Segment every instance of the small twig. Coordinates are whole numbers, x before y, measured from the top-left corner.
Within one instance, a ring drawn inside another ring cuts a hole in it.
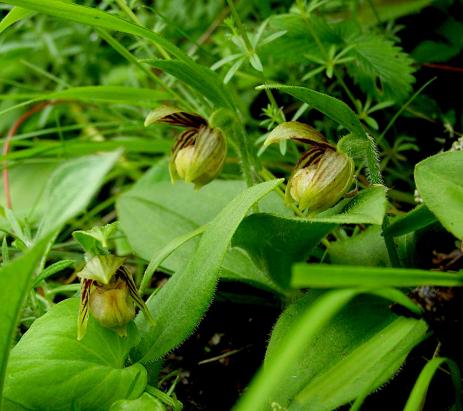
[[[463,69],[462,67],[458,67],[441,64],[433,63],[426,63],[421,65],[424,67],[432,68],[444,71],[460,73],[463,73]]]
[[[242,348],[229,351],[217,356],[206,359],[198,362],[198,365],[201,365],[217,361],[221,359],[226,358],[230,356],[238,353],[252,346],[250,345],[249,345]]]

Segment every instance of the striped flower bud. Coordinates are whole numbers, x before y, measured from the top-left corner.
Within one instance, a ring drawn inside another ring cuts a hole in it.
[[[202,187],[217,177],[222,170],[226,155],[227,149],[226,141],[220,130],[211,128],[206,126],[202,126],[196,129],[188,129],[179,136],[173,149],[169,167],[172,182],[181,179],[187,182],[192,182],[196,188]]]
[[[197,114],[192,113],[188,113],[176,108],[167,106],[162,106],[150,112],[145,121],[145,126],[157,123],[171,124],[181,127],[186,127],[186,130],[179,135],[173,147],[169,168],[170,175],[173,182],[180,179],[194,184],[195,188],[199,188],[207,184],[219,175],[223,167],[227,151],[227,145],[226,140],[222,133],[219,129],[210,127],[205,119]]]
[[[286,140],[292,140],[313,146],[310,150],[303,154],[292,173],[287,184],[285,198],[288,203],[295,202],[301,210],[307,210],[311,213],[316,213],[326,210],[338,202],[351,186],[354,180],[354,162],[349,156],[337,151],[335,147],[329,143],[319,131],[306,124],[294,121],[279,124],[267,137],[264,143],[264,148],[268,145]]]
[[[296,166],[288,182],[286,190],[286,198],[287,202],[294,201],[297,203],[300,210],[307,210],[311,213],[317,213],[325,210],[335,205],[348,190],[354,181],[354,164],[352,159],[346,155],[329,148],[315,147],[304,154]]]
[[[149,311],[137,291],[131,275],[123,265],[124,259],[111,255],[98,255],[89,260],[82,271],[78,275],[81,279],[81,300],[77,331],[79,341],[83,338],[86,332],[89,313],[102,326],[113,330],[121,336],[127,336],[127,325],[135,316],[135,306],[139,307],[144,313],[148,320],[152,321]]]

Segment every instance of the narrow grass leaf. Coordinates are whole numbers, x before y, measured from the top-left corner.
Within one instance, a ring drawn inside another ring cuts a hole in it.
[[[6,16],[0,21],[0,34],[4,31],[9,27],[19,21],[28,17],[32,16],[35,12],[19,7],[14,7],[14,8],[10,10]]]
[[[275,188],[283,180],[273,180],[249,188],[233,199],[217,216],[210,224],[200,240],[197,250],[185,268],[176,273],[161,290],[148,300],[147,305],[155,320],[155,326],[150,326],[141,315],[136,318],[141,333],[142,339],[136,351],[136,355],[144,362],[158,359],[180,344],[190,335],[194,328],[198,324],[211,302],[219,276],[222,262],[229,247],[232,237],[238,226],[252,205]]]
[[[35,279],[33,284],[33,288],[40,284],[42,281],[66,268],[67,268],[74,264],[74,260],[62,260],[52,264],[42,271]]]
[[[65,100],[76,100],[94,102],[101,102],[127,104],[139,106],[151,107],[167,97],[166,93],[159,91],[146,88],[142,88],[118,86],[101,86],[91,86],[75,87],[60,91],[47,94],[39,98],[42,100],[50,100],[54,99]]]
[[[453,409],[456,411],[461,411],[463,408],[461,374],[458,365],[453,361],[446,358],[437,357],[430,360],[423,369],[420,374],[412,390],[405,406],[404,411],[421,411],[425,403],[428,389],[435,374],[443,365],[447,365],[450,371],[450,373],[455,390],[455,405]]]
[[[220,107],[233,108],[230,92],[226,91],[225,87],[220,80],[217,74],[208,68],[195,63],[186,62],[178,60],[145,60],[152,66],[162,70],[172,75],[197,91],[202,95],[209,99],[215,106]]]
[[[4,3],[22,7],[26,9],[83,24],[126,33],[143,37],[160,46],[173,55],[178,58],[189,62],[193,61],[182,51],[169,41],[158,34],[141,26],[136,25],[120,18],[98,9],[85,6],[78,5],[74,3],[67,4],[59,0],[48,0],[43,2],[34,0],[0,0]]]
[[[297,288],[304,288],[311,287],[315,288],[360,287],[366,288],[399,287],[411,287],[423,285],[429,285],[449,287],[454,286],[463,286],[463,275],[450,273],[436,272],[417,269],[410,269],[350,266],[344,266],[321,264],[297,264],[293,266],[293,273],[291,282],[291,286]]]

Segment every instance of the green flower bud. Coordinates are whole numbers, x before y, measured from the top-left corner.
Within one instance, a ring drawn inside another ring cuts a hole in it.
[[[93,288],[90,293],[89,308],[92,315],[103,327],[113,329],[121,336],[127,336],[126,326],[135,316],[135,306],[126,281],[120,275],[116,274],[111,280],[109,284],[105,284],[95,283]]]
[[[288,182],[286,190],[286,199],[288,202],[293,200],[297,203],[300,210],[309,210],[310,213],[317,213],[325,210],[337,203],[350,187],[354,180],[354,164],[352,159],[346,155],[329,148],[319,147],[314,147],[304,154],[299,161]]]
[[[170,124],[187,128],[177,139],[172,152],[169,168],[172,183],[179,179],[193,183],[197,189],[207,184],[218,176],[222,169],[225,160],[227,149],[227,145],[226,140],[221,131],[217,128],[210,127],[205,119],[197,114],[185,112],[177,108],[166,106],[161,106],[150,113],[145,120],[145,126],[157,123]]]
[[[152,317],[137,290],[131,275],[123,265],[124,259],[111,255],[97,255],[89,260],[82,271],[77,274],[81,279],[81,300],[77,330],[77,337],[79,341],[85,336],[89,314],[104,327],[112,329],[121,336],[127,336],[126,326],[135,317],[135,306],[139,307],[149,321],[153,322]]]
[[[199,188],[208,183],[217,177],[221,171],[226,157],[227,149],[226,140],[220,130],[201,125],[198,129],[188,129],[180,135],[174,147],[170,162],[169,171],[173,182],[179,179],[194,183],[195,188]]]

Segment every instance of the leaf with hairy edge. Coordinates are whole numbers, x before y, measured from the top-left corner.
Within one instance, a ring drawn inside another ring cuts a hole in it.
[[[323,93],[318,92],[308,88],[295,86],[291,86],[275,84],[276,85],[271,85],[259,86],[258,89],[273,88],[280,90],[293,96],[306,103],[310,106],[321,112],[353,133],[363,138],[367,139],[367,136],[359,120],[353,111],[342,101]]]
[[[212,300],[219,275],[220,268],[233,236],[238,226],[252,205],[276,187],[283,180],[273,180],[249,188],[234,198],[215,218],[210,224],[202,237],[195,253],[185,268],[177,272],[159,292],[155,294],[147,301],[147,305],[156,322],[154,326],[150,326],[142,316],[138,316],[136,321],[141,333],[142,339],[136,350],[136,356],[145,362],[160,358],[172,349],[180,344],[189,336],[204,314]]]
[[[134,399],[139,397],[145,389],[147,381],[147,373],[143,366],[136,364],[125,367],[125,362],[131,347],[137,343],[139,336],[133,323],[129,324],[127,338],[120,337],[113,331],[102,327],[90,317],[86,338],[77,342],[77,317],[79,301],[76,297],[60,303],[52,308],[47,314],[36,320],[12,351],[7,373],[5,388],[6,404],[36,410],[45,408],[51,411],[64,411],[72,408],[84,411],[108,410],[112,403],[120,399]]]
[[[346,199],[334,207],[309,219],[313,222],[319,222],[343,224],[382,224],[386,210],[385,186],[378,185],[362,191],[358,195],[351,199]]]
[[[291,403],[290,409],[299,409],[291,402],[297,395],[314,385],[318,387],[320,396],[325,396],[324,390],[328,387],[316,381],[326,381],[331,378],[333,383],[342,387],[345,391],[357,395],[364,387],[369,388],[373,378],[371,370],[376,369],[379,374],[383,373],[386,380],[392,374],[387,371],[387,366],[377,369],[382,360],[381,355],[386,356],[387,350],[383,347],[375,351],[377,336],[387,332],[389,326],[394,323],[396,316],[391,313],[388,301],[367,295],[358,297],[342,308],[320,331],[316,339],[301,352],[300,357],[288,373],[291,377],[284,383],[275,387],[272,393],[272,401],[284,407]],[[318,291],[311,291],[288,307],[280,317],[273,331],[266,355],[266,363],[272,362],[280,345],[304,309],[312,304],[321,293]],[[336,401],[341,402],[339,396],[333,393],[340,391],[333,389],[324,401],[334,401],[333,406],[328,408],[335,408]],[[361,369],[356,374],[359,378],[355,380],[351,379],[351,374],[344,374],[354,366]],[[399,366],[402,359],[399,355]],[[361,366],[356,362],[360,360]],[[395,372],[396,368],[390,371]],[[371,388],[376,388],[379,384]]]
[[[339,374],[338,367],[329,368],[334,374],[314,379],[310,382],[319,384],[317,390],[313,391],[310,385],[298,393],[293,410],[307,410],[307,404],[312,401],[315,410],[327,410],[336,408],[363,393],[366,381],[369,387],[372,382],[383,382],[394,373],[414,346],[423,340],[428,326],[424,322],[412,319],[400,318],[377,334],[372,344],[367,342],[353,351],[352,355],[340,360]],[[272,399],[275,387],[293,383],[291,371],[295,369],[297,363],[304,353],[320,336],[320,331],[355,297],[366,292],[361,290],[344,289],[325,293],[315,300],[305,304],[275,348],[271,359],[267,359],[265,366],[256,375],[245,393],[235,407],[234,411],[254,411],[267,410],[271,405],[282,406]],[[359,366],[360,363],[369,367],[363,383],[358,385],[358,379],[352,379],[352,375],[349,371],[353,365]],[[384,367],[371,367],[376,360]],[[330,401],[329,407],[322,408],[323,401]],[[319,403],[320,399],[317,395],[323,396],[322,404]],[[391,338],[383,337],[385,331]],[[333,390],[334,385],[339,388]],[[373,376],[373,381],[368,376]]]
[[[421,161],[415,168],[415,179],[418,191],[423,199],[424,203],[429,209],[439,220],[445,228],[459,239],[463,239],[463,160],[463,151],[456,151],[441,153]]]
[[[320,242],[336,225],[327,223],[316,223],[297,218],[285,218],[268,214],[258,213],[247,217],[243,220],[233,238],[232,245],[242,248],[249,252],[257,266],[262,268],[262,271],[267,272],[277,283],[284,287],[288,286],[291,273],[291,264],[296,261],[304,261],[310,253]]]
[[[155,167],[149,171],[128,191],[118,198],[116,207],[121,227],[136,254],[148,261],[156,257],[161,250],[171,242],[191,232],[208,223],[237,195],[246,187],[242,181],[230,181],[216,180],[204,187],[200,191],[196,191],[189,185],[179,181],[174,185],[167,181],[159,181],[158,175],[159,169]],[[274,284],[265,272],[258,268],[253,262],[245,250],[233,246],[227,254],[222,264],[221,273],[221,278],[249,282],[255,285],[270,289],[274,289]],[[181,270],[193,256],[199,240],[194,238],[178,248],[161,263],[162,268],[168,272],[175,272]],[[283,205],[282,200],[274,192],[258,203],[263,212],[275,213],[284,216],[293,214]],[[147,227],[156,227],[156,230],[147,229]]]

